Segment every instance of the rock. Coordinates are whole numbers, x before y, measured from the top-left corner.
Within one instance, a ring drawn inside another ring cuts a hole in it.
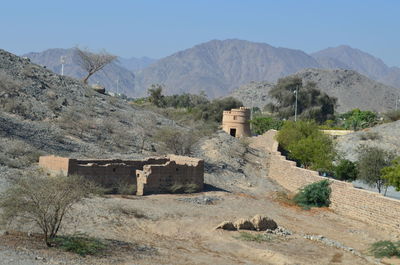
[[[234,222],[234,226],[235,226],[237,230],[255,230],[255,228],[252,222],[248,220],[242,218],[240,219],[239,219]]]
[[[225,221],[223,222],[216,227],[216,229],[221,229],[231,231],[235,231],[237,230],[233,223],[230,221]]]
[[[254,227],[257,231],[264,231],[268,229],[270,230],[274,230],[278,227],[277,223],[273,220],[267,217],[259,215],[255,215],[251,220],[251,222]]]
[[[92,89],[97,92],[101,94],[105,94],[105,87],[102,86],[98,84],[94,84],[93,86],[92,84]]]

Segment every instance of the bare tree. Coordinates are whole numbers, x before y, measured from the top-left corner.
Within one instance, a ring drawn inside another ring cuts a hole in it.
[[[88,80],[93,74],[102,69],[108,64],[109,64],[118,58],[117,57],[108,53],[105,51],[103,51],[99,53],[93,53],[86,49],[75,48],[76,53],[78,56],[78,63],[88,74],[84,77],[83,81],[86,85],[88,81]]]
[[[3,211],[1,215],[1,220],[5,223],[11,223],[15,221],[19,223],[33,223],[41,229],[44,235],[45,242],[47,246],[51,246],[51,239],[55,238],[61,226],[65,216],[71,209],[73,205],[81,201],[92,194],[101,192],[101,189],[91,182],[87,181],[83,177],[73,176],[65,177],[61,176],[51,177],[40,175],[38,172],[31,175],[22,177],[15,180],[7,190],[0,195],[0,207]]]

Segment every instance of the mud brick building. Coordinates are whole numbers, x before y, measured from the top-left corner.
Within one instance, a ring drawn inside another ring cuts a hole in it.
[[[191,185],[192,189],[199,191],[203,190],[204,180],[204,161],[200,159],[182,156],[169,155],[161,157],[152,157],[141,160],[100,159],[76,159],[54,156],[41,156],[39,159],[39,165],[51,174],[74,175],[80,175],[94,181],[107,188],[113,188],[117,185],[126,185],[135,189],[131,191],[138,195],[142,195],[158,193],[169,193],[174,185],[186,186]]]

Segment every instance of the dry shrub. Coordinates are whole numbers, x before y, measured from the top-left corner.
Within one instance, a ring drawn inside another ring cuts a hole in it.
[[[161,147],[161,151],[165,153],[173,153],[177,155],[188,155],[192,153],[194,146],[200,138],[198,134],[192,130],[187,131],[173,127],[164,127],[157,132],[155,136],[155,140],[160,143]]]
[[[55,238],[61,226],[65,216],[70,212],[72,206],[95,193],[99,193],[100,189],[97,186],[81,177],[75,176],[70,176],[66,177],[62,176],[49,177],[43,175],[39,172],[32,172],[13,181],[8,189],[0,195],[0,206],[3,210],[1,217],[3,222],[7,224],[18,223],[32,223],[42,230],[47,246],[51,246],[51,239]]]

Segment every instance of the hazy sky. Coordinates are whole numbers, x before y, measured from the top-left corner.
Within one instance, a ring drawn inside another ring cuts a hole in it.
[[[4,0],[1,4],[0,27],[0,47],[17,54],[57,47],[66,48],[78,45],[96,50],[103,48],[110,52],[125,57],[138,56],[149,56],[155,58],[160,58],[181,50],[212,39],[222,39],[235,38],[267,43],[271,45],[297,49],[312,52],[325,48],[345,44],[358,48],[384,60],[390,66],[400,66],[400,1],[396,0],[273,0],[141,0],[117,0],[111,1],[93,0]]]

